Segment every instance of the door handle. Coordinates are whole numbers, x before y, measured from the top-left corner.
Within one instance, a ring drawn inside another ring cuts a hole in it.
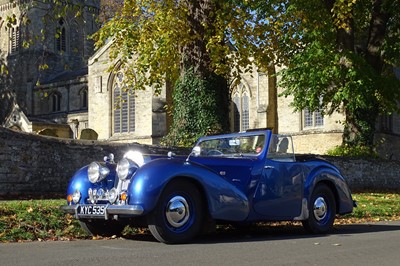
[[[276,168],[273,166],[268,165],[264,166],[264,169],[272,169]]]

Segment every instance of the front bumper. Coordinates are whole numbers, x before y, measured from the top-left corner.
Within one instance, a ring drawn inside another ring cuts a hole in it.
[[[64,205],[59,208],[64,212],[73,215],[74,215],[74,217],[78,219],[83,218],[90,218],[103,219],[108,220],[111,215],[115,218],[121,216],[129,216],[127,217],[141,216],[144,212],[144,210],[142,206],[138,205],[112,205],[106,204],[104,210],[104,214],[100,215],[85,214],[79,213],[78,212],[79,207],[84,205],[76,204],[78,205]]]

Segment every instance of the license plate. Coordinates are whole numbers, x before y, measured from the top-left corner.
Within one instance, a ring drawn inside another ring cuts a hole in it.
[[[106,205],[80,205],[77,210],[78,217],[79,216],[103,216],[105,215]]]

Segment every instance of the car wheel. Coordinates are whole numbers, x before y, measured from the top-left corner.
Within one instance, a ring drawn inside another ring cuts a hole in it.
[[[326,233],[332,229],[336,213],[336,201],[331,189],[327,185],[321,184],[314,189],[311,197],[309,205],[309,216],[307,220],[302,221],[304,228],[308,231],[312,233]]]
[[[121,235],[121,234],[124,229],[126,225],[123,223],[115,221],[93,220],[80,220],[79,222],[81,226],[81,227],[87,234],[95,236],[99,236],[108,237],[116,235],[117,236]]]
[[[154,210],[149,214],[147,218],[149,230],[156,239],[161,242],[171,244],[188,242],[197,235],[198,235],[202,228],[204,220],[204,204],[199,189],[190,182],[180,180],[168,184],[162,193]]]

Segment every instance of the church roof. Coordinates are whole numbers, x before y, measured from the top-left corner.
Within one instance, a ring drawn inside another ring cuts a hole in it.
[[[86,67],[78,70],[68,71],[66,71],[62,72],[42,82],[42,84],[47,84],[61,82],[71,80],[73,80],[80,77],[87,76],[88,72],[88,68]]]

